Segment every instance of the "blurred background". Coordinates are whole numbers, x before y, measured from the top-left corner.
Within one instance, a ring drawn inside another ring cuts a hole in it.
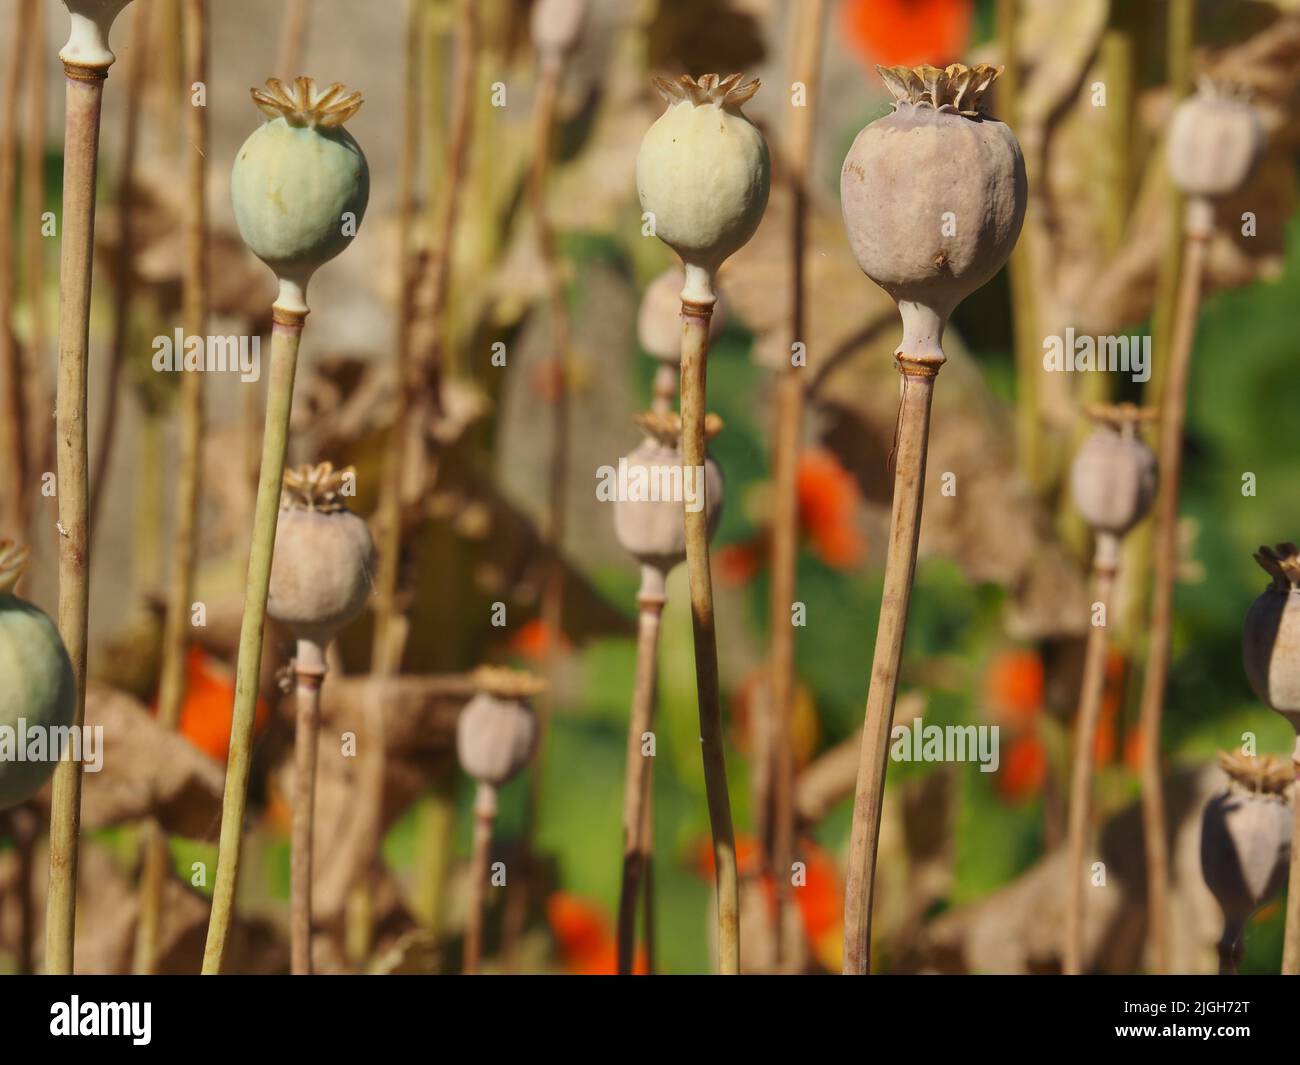
[[[436,241],[453,182],[459,5],[453,0],[224,0],[210,4],[209,177],[212,334],[268,334],[274,278],[239,241],[228,196],[236,148],[260,121],[248,88],[301,72],[363,91],[367,103],[347,125],[371,163],[371,204],[354,245],[313,280],[296,392],[290,459],[358,467],[357,512],[373,516],[398,382],[396,352],[424,309],[411,292],[435,259],[447,269],[446,310],[428,324],[445,351],[437,416],[419,395],[421,463],[404,488],[398,606],[409,622],[393,696],[368,688],[374,622],[368,613],[341,636],[326,698],[317,810],[316,963],[324,971],[458,971],[474,787],[456,767],[453,729],[475,665],[508,662],[549,676],[547,739],[533,767],[503,790],[493,855],[510,869],[507,889],[490,893],[485,968],[537,972],[612,973],[638,575],[595,492],[597,470],[635,447],[657,364],[638,344],[637,317],[645,289],[676,260],[642,231],[633,170],[641,137],[663,108],[651,76],[742,71],[764,83],[746,110],[773,148],[772,197],[760,231],[719,277],[727,319],[710,356],[709,405],[726,423],[711,448],[726,477],[726,505],[713,556],[731,795],[740,839],[745,967],[774,968],[774,899],[759,811],[769,643],[772,393],[790,342],[792,41],[803,0],[589,0],[581,34],[562,68],[542,200],[555,255],[542,253],[529,186],[538,73],[527,0],[475,0],[477,38],[453,241]],[[1071,505],[1065,476],[1091,401],[1156,402],[1181,214],[1162,164],[1170,108],[1205,74],[1249,87],[1269,144],[1250,186],[1220,207],[1192,362],[1173,653],[1165,719],[1175,969],[1213,972],[1221,917],[1198,872],[1200,807],[1223,782],[1213,755],[1254,733],[1260,752],[1288,753],[1292,730],[1253,698],[1240,663],[1240,621],[1265,582],[1251,551],[1300,534],[1295,454],[1300,246],[1296,213],[1300,6],[1293,0],[826,0],[807,188],[806,409],[797,485],[800,538],[793,736],[798,853],[808,880],[794,895],[802,971],[839,971],[844,859],[888,522],[900,328],[893,302],[857,270],[839,220],[838,169],[856,132],[890,107],[875,65],[990,61],[1011,66],[990,105],[1024,146],[1032,201],[1017,260],[957,309],[936,394],[923,527],[897,721],[1000,725],[1001,765],[896,762],[889,768],[873,944],[878,971],[1058,972],[1069,742],[1088,614],[1089,535]],[[136,0],[116,23],[101,135],[90,388],[91,459],[103,482],[93,536],[90,722],[105,724],[105,770],[86,779],[77,971],[130,972],[135,934],[139,819],[154,816],[168,829],[175,874],[165,889],[162,971],[196,972],[207,922],[264,387],[209,375],[197,595],[208,615],[189,650],[180,739],[153,722],[176,472],[176,381],[151,369],[152,341],[180,325],[185,85],[176,0]],[[15,38],[22,4],[0,2],[0,87],[0,166],[18,167],[11,225],[0,246],[16,274],[5,323],[22,352],[32,485],[50,469],[58,279],[57,239],[26,240],[35,211],[60,211],[64,8],[41,2],[41,33]],[[706,973],[712,960],[711,865],[684,566],[670,579],[660,652],[655,798],[655,969]],[[1127,539],[1095,759],[1105,890],[1089,895],[1089,967],[1141,971],[1146,932],[1136,722],[1151,570],[1149,530]],[[276,681],[293,648],[268,630],[237,933],[226,970],[273,973],[287,968],[288,822],[294,708]],[[43,900],[45,796],[0,831],[0,971],[39,966],[43,901],[25,926],[22,897]],[[1043,373],[1043,337],[1080,333],[1152,335],[1157,369],[1146,389],[1123,376]],[[28,597],[54,612],[56,500],[32,495]],[[1244,972],[1278,971],[1284,899],[1274,900],[1246,927]],[[561,501],[560,608],[545,612],[552,492]],[[368,761],[335,756],[343,732],[383,743],[382,788],[367,783]],[[548,277],[559,277],[571,341],[556,353]],[[570,442],[555,472],[556,405],[562,395]]]

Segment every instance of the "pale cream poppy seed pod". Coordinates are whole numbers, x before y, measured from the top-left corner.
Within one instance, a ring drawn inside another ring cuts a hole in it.
[[[1292,779],[1292,767],[1282,758],[1221,753],[1218,760],[1229,778],[1229,788],[1209,801],[1202,816],[1201,863],[1204,880],[1219,904],[1229,925],[1238,925],[1281,890],[1287,879],[1293,824],[1293,806],[1287,795]]]
[[[307,465],[285,472],[270,580],[267,614],[287,626],[296,638],[311,640],[323,647],[361,611],[370,592],[374,564],[374,545],[365,521],[345,508],[342,492],[355,476],[353,469],[336,470],[327,462],[314,466]]]
[[[676,251],[687,268],[688,287],[684,297],[712,301],[707,287],[698,293],[692,286],[694,270],[710,277],[722,262],[748,242],[758,227],[767,203],[770,177],[769,151],[762,135],[740,110],[759,88],[757,80],[742,86],[740,73],[722,79],[710,73],[695,81],[686,75],[674,83],[658,77],[654,83],[667,102],[667,109],[645,134],[637,157],[636,179],[641,208],[653,216],[654,234]]]
[[[1176,187],[1188,197],[1220,198],[1238,192],[1250,178],[1262,152],[1265,137],[1258,113],[1251,104],[1233,94],[1229,88],[1202,81],[1197,92],[1181,102],[1175,110],[1170,124],[1167,153],[1169,173]]]
[[[1266,705],[1286,717],[1298,734],[1297,747],[1300,755],[1300,555],[1295,544],[1285,543],[1273,548],[1262,546],[1254,557],[1273,581],[1248,609],[1243,628],[1243,663],[1252,689]]]
[[[658,498],[616,499],[614,503],[614,525],[619,544],[643,565],[650,566],[665,575],[686,558],[684,499],[678,496],[665,497],[662,488]],[[681,423],[678,414],[652,412],[637,416],[637,422],[647,433],[646,439],[626,457],[629,485],[683,485],[683,491],[698,491],[698,486],[687,482],[680,445]],[[721,516],[724,498],[724,483],[720,467],[710,457],[705,464],[705,491],[709,537],[713,537]],[[711,439],[722,429],[721,418],[709,414],[706,418],[706,435]]]
[[[657,276],[646,288],[639,307],[637,323],[638,341],[645,352],[662,363],[679,364],[681,345],[681,294],[685,280],[684,271],[675,265]],[[726,325],[726,300],[719,294],[715,303],[709,326],[710,341],[714,339]]]
[[[498,788],[517,775],[531,759],[537,741],[537,723],[528,700],[544,690],[544,683],[532,674],[494,667],[480,667],[475,674],[475,681],[481,690],[464,706],[457,723],[457,752],[462,769],[478,783]]]
[[[1115,406],[1096,406],[1088,412],[1098,426],[1084,441],[1072,463],[1070,483],[1075,507],[1094,532],[1123,536],[1144,517],[1155,497],[1157,486],[1157,461],[1155,455],[1138,433],[1140,422],[1151,419],[1152,413],[1127,404]]]
[[[851,248],[862,270],[898,303],[904,326],[902,353],[941,356],[939,345],[948,316],[960,301],[990,280],[1007,260],[1019,236],[1027,200],[1027,183],[1021,148],[1010,128],[984,114],[983,97],[1001,68],[955,64],[942,70],[931,66],[876,68],[895,99],[892,112],[861,130],[844,160],[841,178],[841,209]]]

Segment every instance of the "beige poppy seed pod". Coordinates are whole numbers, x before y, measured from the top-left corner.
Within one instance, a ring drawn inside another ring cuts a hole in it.
[[[647,287],[642,297],[638,313],[637,328],[638,341],[645,352],[661,362],[676,365],[680,359],[681,337],[681,294],[685,280],[682,267],[673,266],[658,275]],[[710,340],[715,339],[725,326],[727,317],[726,300],[718,293],[709,327]]]
[[[336,471],[329,462],[315,466],[307,465],[285,471],[271,573],[267,611],[270,616],[287,626],[296,638],[310,640],[324,647],[338,632],[359,614],[370,591],[374,561],[374,547],[366,522],[346,509],[343,492],[354,482],[355,472],[351,467]]]
[[[1141,410],[1129,403],[1115,406],[1094,406],[1087,413],[1098,425],[1082,444],[1071,467],[1071,489],[1075,507],[1094,532],[1123,536],[1145,516],[1155,498],[1157,483],[1157,461],[1155,455],[1138,433],[1140,423],[1153,418],[1153,412]]]
[[[586,0],[538,0],[533,6],[530,18],[530,31],[533,44],[543,61],[557,62],[573,49],[581,34],[587,10]]]
[[[681,430],[680,416],[670,413],[650,412],[636,416],[637,423],[647,434],[643,442],[619,463],[626,464],[629,495],[643,487],[647,492],[653,487],[658,498],[624,498],[620,495],[614,500],[614,526],[619,543],[643,565],[652,567],[664,575],[686,558],[686,538],[682,495],[693,496],[698,490],[694,477],[687,479],[680,446]],[[710,538],[716,532],[724,501],[724,483],[721,469],[710,457],[705,464],[705,494]],[[706,433],[710,440],[722,429],[719,416],[710,414],[706,419]]]
[[[1187,197],[1219,198],[1238,192],[1250,178],[1261,155],[1265,138],[1258,113],[1252,105],[1235,94],[1231,88],[1202,79],[1197,91],[1181,102],[1175,110],[1170,123],[1167,152],[1169,173],[1176,187]]]
[[[1263,545],[1253,557],[1272,579],[1271,584],[1253,603],[1247,612],[1243,628],[1243,660],[1246,673],[1254,693],[1269,707],[1286,717],[1297,733],[1297,754],[1300,755],[1300,555],[1295,544],[1285,543],[1272,548]]]
[[[1239,954],[1238,942],[1245,922],[1256,910],[1280,892],[1288,877],[1294,816],[1293,801],[1288,798],[1293,772],[1291,765],[1280,757],[1219,753],[1219,764],[1229,778],[1228,789],[1211,799],[1203,812],[1200,851],[1203,878],[1222,909],[1226,926],[1219,950],[1227,966],[1234,970]]]
[[[982,98],[1002,68],[955,64],[943,70],[930,66],[877,68],[894,99],[894,111],[866,126],[857,136],[844,161],[841,178],[841,209],[851,248],[862,270],[898,303],[905,334],[899,350],[912,356],[941,356],[940,343],[947,318],[960,301],[990,280],[1007,260],[1018,238],[1026,208],[1027,182],[1020,145],[1010,128],[984,114]]]
[[[531,759],[537,740],[537,722],[529,701],[544,690],[545,682],[529,673],[496,667],[479,667],[473,678],[480,691],[464,706],[457,723],[457,750],[460,763],[465,772],[477,782],[494,788],[499,787],[517,775]]]
[[[668,107],[646,133],[637,156],[636,179],[641,208],[652,216],[655,235],[675,250],[686,266],[685,299],[712,302],[710,278],[722,262],[748,242],[758,227],[767,203],[770,177],[769,152],[763,136],[740,109],[760,88],[757,79],[742,86],[740,73],[721,78],[711,73],[696,81],[685,75],[674,83],[658,77],[654,81]]]

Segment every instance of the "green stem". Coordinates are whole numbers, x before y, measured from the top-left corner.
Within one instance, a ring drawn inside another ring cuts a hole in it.
[[[295,770],[291,833],[291,970],[294,975],[310,975],[312,971],[311,948],[312,923],[311,892],[315,790],[320,722],[321,688],[326,670],[323,646],[311,640],[298,639],[295,662],[296,691]]]

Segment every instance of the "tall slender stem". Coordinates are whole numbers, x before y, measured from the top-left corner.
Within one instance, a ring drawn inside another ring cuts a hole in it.
[[[299,343],[307,308],[278,301],[273,308],[272,351],[261,464],[238,653],[236,683],[215,884],[203,964],[203,974],[220,973],[234,908],[239,868],[266,611]]]
[[[160,722],[173,731],[179,724],[186,686],[186,650],[190,626],[197,550],[203,426],[203,376],[198,371],[181,375],[181,449],[176,501],[176,524],[173,540],[164,624],[161,672],[158,701]],[[190,106],[185,122],[188,147],[186,156],[185,257],[182,316],[186,335],[204,337],[207,329],[206,176],[208,128],[206,107]],[[168,863],[166,834],[157,826],[144,836],[144,846],[155,852],[146,856],[140,889],[140,914],[136,947],[136,973],[149,974],[156,970],[159,945],[161,902]],[[183,32],[187,84],[207,81],[207,0],[185,0]]]
[[[311,893],[315,786],[320,722],[321,687],[326,670],[323,646],[311,640],[298,639],[295,662],[296,693],[295,771],[291,834],[291,970],[294,975],[312,974],[311,947],[312,922]]]
[[[1286,908],[1282,974],[1300,976],[1300,731],[1298,731],[1293,756],[1295,783],[1292,794],[1293,828],[1289,874],[1288,900]]]
[[[706,476],[706,391],[709,326],[715,303],[712,278],[687,267],[687,285],[682,295],[681,395],[683,471],[693,471],[705,505],[684,508],[686,548],[693,630],[701,748],[717,881],[718,935],[718,971],[726,976],[739,974],[739,892],[737,860],[724,754],[713,596],[711,583]]]
[[[1177,524],[1183,439],[1190,365],[1211,216],[1209,205],[1203,201],[1191,201],[1188,206],[1185,255],[1169,351],[1168,375],[1162,397],[1159,456],[1161,474],[1155,510],[1154,545],[1154,575],[1149,647],[1140,707],[1139,730],[1141,749],[1142,806],[1148,895],[1148,941],[1152,965],[1157,974],[1169,971],[1168,915],[1168,849],[1161,772],[1161,723],[1169,663],[1174,587],[1178,562]]]
[[[466,931],[463,947],[463,972],[467,975],[478,974],[482,950],[484,915],[493,828],[497,809],[496,789],[488,784],[479,782],[474,807],[473,837],[470,866]]]
[[[284,7],[277,53],[276,69],[277,75],[283,79],[292,79],[302,73],[301,66],[308,26],[308,0],[287,0]]]
[[[1104,691],[1108,636],[1108,615],[1118,560],[1119,541],[1113,534],[1099,532],[1093,565],[1094,585],[1094,612],[1100,604],[1102,615],[1101,624],[1094,619],[1090,628],[1086,647],[1082,682],[1076,718],[1068,828],[1068,878],[1063,971],[1070,976],[1082,972],[1085,852],[1090,825],[1093,752]]]
[[[59,355],[56,396],[56,438],[59,564],[58,627],[71,661],[76,687],[73,727],[80,728],[84,719],[89,587],[87,417],[88,336],[92,275],[96,173],[103,87],[109,65],[83,65],[65,60],[65,136],[60,283]],[[55,769],[51,806],[50,857],[46,927],[46,971],[51,974],[70,975],[73,963],[82,774],[80,762],[65,756]]]
[[[653,759],[643,753],[644,737],[653,730],[660,621],[664,605],[664,574],[656,568],[643,565],[641,586],[638,597],[639,612],[636,669],[628,732],[623,813],[623,851],[622,882],[618,914],[617,941],[618,973],[631,976],[634,965],[636,912],[652,849],[647,812],[653,786]]]
[[[26,123],[21,176],[24,231],[24,290],[30,316],[30,328],[25,371],[31,379],[32,409],[45,411],[50,408],[47,374],[44,360],[47,343],[45,283],[46,277],[46,239],[42,231],[44,225],[46,104],[44,37],[45,0],[25,0],[31,9],[30,36],[33,46],[26,50]],[[47,469],[52,453],[52,436],[47,418],[36,418],[28,428],[29,478],[38,470]]]
[[[777,931],[778,965],[790,969],[798,967],[802,941],[797,910],[792,906],[790,868],[794,859],[793,750],[790,738],[795,669],[795,632],[790,612],[795,599],[799,527],[798,500],[798,466],[803,416],[805,363],[790,359],[785,364],[776,386],[773,452],[775,501],[772,545],[770,699],[772,726],[764,731],[773,749],[762,753],[771,768],[771,808],[770,870],[777,886]],[[802,85],[807,96],[803,106],[792,108],[789,122],[787,159],[792,198],[791,258],[792,270],[790,345],[806,344],[806,261],[808,194],[814,129],[816,88],[824,26],[824,0],[807,0],[792,7],[793,33],[791,83]]]
[[[943,355],[905,355],[901,350],[896,356],[902,386],[896,438],[894,494],[884,582],[857,779],[847,874],[845,905],[844,974],[861,975],[870,971],[870,944],[874,878],[891,729],[914,573],[922,512],[931,402],[935,379],[943,361]]]

